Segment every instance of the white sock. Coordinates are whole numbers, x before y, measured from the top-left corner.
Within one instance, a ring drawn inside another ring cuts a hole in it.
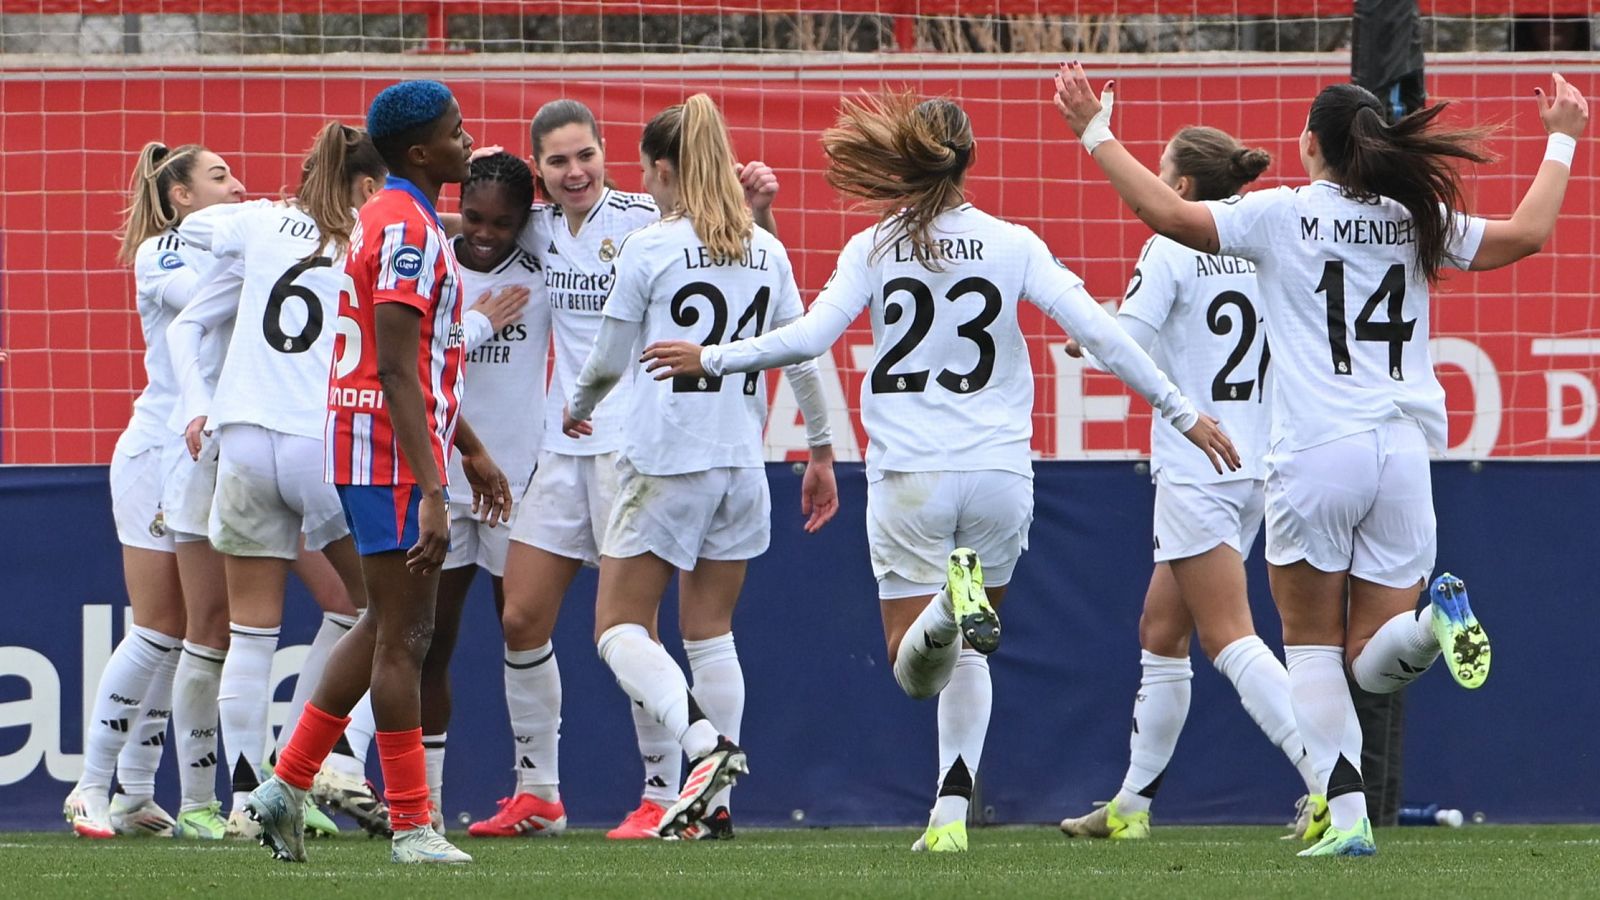
[[[669,807],[677,800],[682,774],[683,750],[671,733],[638,704],[629,702],[645,776],[642,797],[664,807]]]
[[[117,780],[130,801],[135,802],[153,797],[155,789],[155,777],[164,751],[168,726],[172,711],[173,676],[181,654],[182,640],[144,629],[144,635],[165,648],[152,676],[128,738],[118,755]]]
[[[442,803],[442,788],[447,737],[447,733],[421,736],[424,750],[426,780],[431,803],[440,816],[445,815]]]
[[[181,799],[180,812],[204,807],[216,799],[217,749],[219,724],[218,699],[220,680],[226,651],[207,647],[186,641],[174,675],[172,716]]]
[[[1213,665],[1234,685],[1244,708],[1273,744],[1282,750],[1300,774],[1309,794],[1320,794],[1325,786],[1319,780],[1297,729],[1291,704],[1288,672],[1257,635],[1250,635],[1232,642],[1218,653]]]
[[[926,699],[940,692],[949,680],[961,648],[959,631],[947,593],[942,589],[924,609],[903,636],[899,644],[893,668],[895,678],[905,693],[914,699]]]
[[[558,662],[551,642],[542,646],[528,650],[506,650],[504,672],[506,699],[517,758],[513,764],[517,779],[517,793],[528,793],[553,803],[559,798],[558,748],[563,695]]]
[[[703,712],[721,734],[738,744],[745,702],[745,685],[733,634],[729,633],[700,641],[685,640],[683,644],[694,680],[691,693]],[[731,809],[731,786],[722,790],[709,801],[708,814],[713,813],[720,807]]]
[[[1357,685],[1367,692],[1384,694],[1398,691],[1416,679],[1439,657],[1441,650],[1431,627],[1431,607],[1425,606],[1421,612],[1408,611],[1398,614],[1382,625],[1351,663],[1351,670]]]
[[[322,622],[311,643],[297,677],[290,704],[288,718],[280,730],[276,746],[279,753],[287,746],[300,716],[322,678],[331,649],[357,622],[357,617],[325,612]]]
[[[259,784],[261,763],[268,737],[269,684],[272,660],[279,638],[279,628],[256,628],[230,623],[231,643],[220,677],[218,703],[228,770],[231,776],[234,810],[242,810],[245,796]]]
[[[139,626],[132,626],[110,657],[102,674],[84,739],[83,772],[77,785],[79,790],[103,797],[109,796],[111,781],[118,757],[137,723],[139,711],[157,673],[166,662],[175,639]]]
[[[683,672],[667,652],[651,638],[644,626],[630,623],[614,626],[602,634],[598,643],[599,652],[628,696],[668,729],[691,759],[699,759],[715,749],[718,733],[708,719],[691,717],[689,692]]]
[[[992,707],[992,684],[987,657],[971,649],[962,649],[946,685],[939,695],[937,719],[939,767],[938,796],[930,821],[930,828],[967,819],[974,781],[979,768]]]
[[[1359,771],[1361,734],[1343,667],[1342,647],[1323,645],[1287,645],[1285,649],[1292,704],[1297,726],[1320,784],[1324,785],[1332,814],[1332,826],[1342,830],[1352,827],[1366,814]]]
[[[366,693],[350,713],[351,722],[346,726],[345,736],[353,757],[360,765],[364,773],[368,760],[368,756],[376,731],[376,725],[371,703],[370,693]]]
[[[1191,698],[1192,665],[1189,658],[1164,657],[1142,649],[1141,654],[1142,675],[1133,714],[1129,764],[1122,786],[1115,799],[1119,813],[1147,813],[1158,790],[1186,720]]]

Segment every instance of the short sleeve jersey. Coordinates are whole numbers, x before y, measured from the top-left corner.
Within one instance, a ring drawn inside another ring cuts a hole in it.
[[[326,432],[325,478],[335,484],[368,485],[416,484],[416,477],[400,449],[378,377],[375,310],[380,303],[399,303],[418,311],[422,320],[416,367],[437,475],[443,484],[464,388],[459,269],[431,203],[410,182],[390,175],[384,188],[362,207],[346,258],[330,378]]]
[[[235,327],[210,410],[210,424],[248,423],[281,433],[312,437],[322,437],[328,409],[328,372],[332,360],[341,285],[345,279],[345,259],[332,257],[332,245],[318,250],[322,237],[314,219],[294,205],[270,205],[243,210],[216,223],[210,237],[212,253],[219,258],[241,260],[244,270]]]
[[[467,347],[466,362],[472,389],[463,401],[462,412],[509,481],[514,496],[519,497],[531,478],[544,431],[546,382],[550,337],[550,310],[545,298],[544,274],[536,258],[517,248],[490,273],[461,267],[463,303],[467,312],[487,292],[492,293],[508,287],[523,286],[532,294],[519,319],[511,322],[476,347]],[[449,471],[451,486],[465,485],[465,477],[458,458],[452,460]],[[464,493],[454,491],[453,496],[467,497]]]
[[[658,341],[687,340],[707,346],[760,335],[770,324],[798,318],[804,312],[786,250],[776,237],[756,226],[744,256],[733,259],[714,258],[685,218],[675,217],[641,229],[628,237],[615,261],[616,277],[605,306],[605,316],[642,324],[642,346]],[[642,376],[634,386],[624,425],[623,454],[639,472],[650,475],[676,475],[725,467],[756,468],[764,465],[762,438],[767,409],[767,394],[761,373],[722,376],[680,377],[659,381]]]
[[[1206,456],[1170,424],[1156,417],[1152,423],[1152,470],[1176,483],[1199,484],[1262,478],[1269,420],[1266,392],[1270,355],[1261,321],[1262,296],[1257,284],[1255,264],[1246,259],[1202,253],[1157,234],[1145,244],[1117,315],[1132,317],[1156,330],[1157,338],[1150,355],[1200,412],[1217,419],[1238,450],[1242,464],[1240,470],[1218,474]]]
[[[551,315],[555,356],[551,392],[557,397],[569,396],[598,333],[603,309],[612,281],[612,265],[625,238],[633,231],[660,219],[658,207],[648,194],[627,193],[607,188],[573,234],[565,213],[559,206],[537,206],[519,238],[519,245],[543,264]],[[594,433],[579,440],[564,436],[560,425],[561,404],[549,404],[544,449],[568,455],[596,455],[618,450],[622,444],[622,428],[633,380],[630,372],[598,406],[591,421]]]
[[[1355,199],[1331,182],[1319,181],[1302,187],[1255,191],[1236,201],[1208,201],[1218,232],[1221,253],[1255,261],[1273,367],[1273,387],[1270,393],[1272,446],[1298,450],[1371,429],[1396,416],[1410,417],[1422,425],[1433,451],[1445,449],[1447,434],[1444,392],[1433,371],[1429,348],[1429,285],[1416,263],[1413,219],[1403,207],[1387,198]],[[1469,266],[1483,238],[1485,220],[1458,214],[1452,217],[1446,264],[1460,269]]]
[[[861,414],[868,436],[867,473],[874,481],[885,472],[1004,470],[1030,476],[1034,386],[1028,349],[1017,320],[1017,304],[1024,296],[1050,314],[1060,299],[1082,285],[1081,279],[1056,261],[1042,240],[1027,228],[998,219],[966,203],[938,215],[931,228],[940,270],[930,270],[904,236],[877,250],[883,223],[856,234],[841,252],[836,270],[814,304],[831,304],[851,318],[870,308],[874,358],[861,388]]]

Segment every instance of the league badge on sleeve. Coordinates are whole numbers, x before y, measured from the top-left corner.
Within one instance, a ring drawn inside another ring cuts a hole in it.
[[[405,279],[414,279],[420,276],[423,266],[423,253],[419,248],[407,245],[399,248],[394,252],[391,258],[391,267],[398,276]]]
[[[183,267],[184,263],[178,254],[170,252],[162,253],[158,260],[158,265],[164,270],[174,270]]]

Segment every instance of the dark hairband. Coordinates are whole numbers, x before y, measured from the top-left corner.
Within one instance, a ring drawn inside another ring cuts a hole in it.
[[[955,158],[957,169],[964,169],[968,164],[971,154],[972,147],[969,145],[965,147],[960,147],[954,141],[948,140],[940,142],[943,146],[951,151]]]

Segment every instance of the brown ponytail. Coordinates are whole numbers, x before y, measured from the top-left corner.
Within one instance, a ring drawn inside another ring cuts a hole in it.
[[[1195,184],[1195,200],[1222,200],[1237,194],[1244,185],[1253,181],[1269,167],[1272,160],[1270,154],[1261,149],[1244,147],[1234,137],[1218,129],[1200,126],[1182,128],[1172,139],[1170,145],[1173,163],[1179,175],[1189,177]]]
[[[1307,127],[1315,135],[1333,178],[1347,195],[1361,199],[1386,197],[1400,204],[1410,213],[1416,238],[1416,260],[1427,280],[1436,281],[1444,260],[1452,223],[1449,217],[1465,205],[1460,175],[1450,160],[1459,159],[1485,164],[1494,158],[1480,147],[1492,128],[1445,130],[1432,127],[1448,104],[1442,103],[1413,112],[1390,125],[1385,122],[1383,104],[1366,89],[1350,84],[1336,84],[1323,89],[1312,105]]]
[[[735,171],[734,159],[724,118],[707,94],[693,95],[682,104],[665,109],[651,120],[641,136],[641,150],[651,161],[665,159],[678,171],[680,213],[691,221],[696,234],[716,259],[741,259],[753,231],[752,218]]]
[[[969,118],[957,104],[944,98],[922,101],[907,91],[866,97],[860,101],[844,99],[835,125],[823,133],[822,143],[830,162],[825,177],[837,191],[857,198],[884,221],[894,218],[894,226],[882,232],[874,248],[874,257],[903,237],[911,242],[914,254],[930,271],[942,268],[931,232],[934,218],[962,201],[964,178],[973,161],[975,145]]]
[[[296,196],[299,205],[317,224],[321,237],[318,247],[307,258],[322,254],[331,241],[336,255],[348,244],[355,223],[355,213],[351,207],[351,185],[356,178],[366,176],[381,179],[387,175],[388,167],[365,131],[334,121],[326,124],[319,132],[303,163],[300,187]]]
[[[190,184],[196,157],[206,149],[199,144],[187,144],[171,150],[159,142],[151,141],[141,149],[129,186],[129,206],[123,210],[124,221],[118,233],[121,243],[118,259],[129,266],[134,262],[139,247],[143,242],[176,224],[178,218],[169,198],[170,189],[177,184]]]

